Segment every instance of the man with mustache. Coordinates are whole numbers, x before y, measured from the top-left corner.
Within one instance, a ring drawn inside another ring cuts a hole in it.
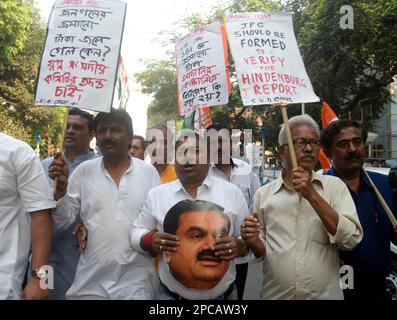
[[[347,188],[341,180],[334,177],[321,175],[314,172],[319,150],[319,128],[315,121],[307,114],[290,118],[288,122],[299,167],[293,168],[288,143],[285,125],[281,128],[279,136],[280,153],[283,163],[283,169],[278,179],[259,189],[254,198],[254,210],[257,214],[262,227],[258,236],[252,229],[252,216],[245,219],[241,232],[242,238],[252,244],[254,254],[263,260],[263,284],[261,296],[265,299],[344,299],[340,282],[338,249],[352,250],[362,239],[362,231],[353,201]]]
[[[110,113],[100,113],[95,117],[94,126],[98,145],[104,157],[85,162],[78,167],[68,180],[67,165],[62,157],[58,156],[49,169],[57,181],[54,196],[57,201],[57,209],[53,212],[54,223],[60,228],[67,228],[75,219],[79,215],[88,232],[87,245],[80,257],[73,283],[66,295],[67,299],[152,299],[158,284],[153,260],[149,256],[138,253],[130,246],[129,235],[129,226],[137,216],[140,210],[149,190],[160,183],[158,174],[152,166],[136,158],[130,156],[129,152],[133,135],[132,121],[128,113],[122,109],[112,109]]]
[[[230,229],[230,221],[227,215],[223,213],[223,208],[209,201],[195,200],[186,199],[179,202],[170,209],[166,215],[164,221],[164,232],[176,235],[179,239],[179,245],[176,252],[164,252],[165,259],[169,266],[170,271],[174,278],[187,288],[194,289],[212,289],[219,283],[225,274],[230,264],[230,260],[223,260],[215,254],[214,243],[217,238],[227,237]]]
[[[345,298],[351,300],[387,300],[385,278],[391,272],[391,265],[390,240],[397,244],[397,230],[393,227],[375,193],[362,168],[365,158],[365,145],[367,133],[357,121],[351,120],[338,120],[330,124],[323,132],[320,140],[325,152],[332,160],[332,167],[328,174],[339,177],[345,182],[354,201],[364,233],[363,239],[359,245],[351,251],[340,251],[340,257],[344,264],[352,266],[354,273],[354,289],[344,289]],[[393,191],[389,183],[387,176],[372,172],[367,172],[394,213],[396,208],[393,198]]]
[[[210,167],[210,173],[219,178],[229,182],[237,186],[242,192],[246,200],[250,213],[252,212],[253,200],[254,195],[261,185],[258,177],[253,171],[249,164],[239,159],[234,158],[231,156],[232,144],[229,129],[222,125],[218,124],[213,124],[206,128],[206,133],[209,139],[213,141],[212,145],[217,147],[212,151],[212,163]],[[243,299],[244,292],[248,268],[248,263],[245,258],[240,259],[236,259],[236,284],[239,300]]]
[[[237,294],[234,286],[235,274],[234,259],[247,253],[247,246],[240,238],[240,226],[244,218],[249,213],[244,197],[239,189],[232,184],[219,179],[208,174],[210,157],[205,139],[189,130],[185,130],[180,136],[175,145],[175,168],[178,180],[161,185],[151,190],[140,213],[131,228],[131,243],[134,249],[143,253],[154,255],[162,253],[159,266],[160,290],[157,299],[180,300],[186,299],[193,300],[207,299],[226,300],[237,299]],[[179,236],[164,231],[164,220],[167,213],[174,205],[183,200],[193,200],[203,200],[212,202],[224,208],[224,212],[231,221],[229,234],[223,234],[211,241],[213,246],[210,247],[221,260],[230,261],[229,266],[223,277],[214,288],[204,287],[199,289],[187,287],[177,280],[171,272],[167,263],[165,253],[178,252],[181,241]]]
[[[172,151],[170,147],[173,143],[173,133],[164,125],[155,125],[147,130],[146,138],[147,142],[147,152],[150,156],[151,162],[156,169],[160,177],[161,183],[165,183],[173,181],[177,179],[174,167],[171,163],[172,163]]]
[[[144,160],[145,156],[146,141],[145,140],[142,136],[138,135],[134,135],[133,137],[131,149],[130,154],[131,152],[131,156],[135,157],[141,160]]]
[[[64,230],[54,228],[53,233],[53,238],[51,250],[50,264],[54,270],[54,289],[49,291],[49,300],[64,300],[66,291],[69,289],[73,281],[80,254],[79,253],[79,243],[75,234],[79,225],[79,219]],[[94,119],[91,114],[77,108],[73,108],[68,111],[63,144],[63,157],[67,164],[69,169],[69,177],[77,167],[85,161],[97,158],[98,156],[95,152],[90,149],[90,143],[94,136]],[[54,159],[54,155],[43,160],[42,164],[50,185],[53,186],[54,178],[48,170]]]

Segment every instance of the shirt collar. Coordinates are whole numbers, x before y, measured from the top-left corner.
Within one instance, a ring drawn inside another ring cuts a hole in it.
[[[171,188],[174,192],[177,192],[182,190],[185,192],[186,192],[182,184],[178,177],[178,179],[171,183],[173,183],[173,184]],[[212,177],[209,171],[206,177],[199,188],[202,186],[209,190],[211,187],[212,181]]]
[[[232,165],[232,169],[233,168],[241,166],[236,162],[238,161],[234,161],[237,159],[233,159],[231,156],[230,158],[230,164]],[[216,164],[212,163],[211,162],[211,167],[215,169],[216,169],[220,170],[216,167]]]
[[[129,165],[128,169],[123,173],[125,174],[131,172],[133,170],[133,166],[134,158],[132,156],[128,156],[129,161]],[[104,159],[102,156],[101,163],[101,168],[106,172],[108,172],[105,167],[104,164]]]
[[[68,158],[65,152],[64,155],[63,153],[66,162],[67,162],[69,166],[73,164],[79,164],[87,160],[93,159],[95,157],[96,153],[92,151],[87,152],[89,153],[78,155],[73,161]]]
[[[363,187],[364,185],[368,188],[372,189],[371,183],[370,182],[364,172],[363,169],[361,169],[360,174],[360,187]],[[369,172],[366,173],[370,174]]]
[[[369,187],[367,188],[372,188],[371,184],[370,183],[363,170],[362,168],[360,171],[360,189],[364,186]],[[329,174],[340,178],[335,169],[333,165],[329,171]]]

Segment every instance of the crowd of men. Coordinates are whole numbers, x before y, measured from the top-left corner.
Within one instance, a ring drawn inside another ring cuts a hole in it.
[[[391,271],[390,240],[397,244],[397,230],[389,220],[364,171],[366,132],[357,121],[339,120],[329,125],[321,134],[317,124],[308,114],[289,119],[289,125],[298,166],[294,168],[287,138],[287,129],[283,124],[279,136],[279,149],[283,167],[279,178],[260,188],[258,177],[246,162],[231,157],[230,132],[222,125],[213,125],[199,134],[184,129],[176,138],[168,128],[160,125],[148,129],[146,138],[134,135],[131,118],[126,111],[119,109],[93,116],[79,109],[71,109],[68,114],[62,152],[41,162],[30,146],[0,132],[0,299],[152,299],[171,300],[198,299],[231,300],[243,298],[249,263],[261,263],[263,272],[262,299],[364,299],[387,300],[385,277]],[[391,209],[396,212],[392,189],[386,177],[375,173],[368,173]],[[320,145],[332,160],[332,169],[324,175],[315,172]],[[344,265],[351,266],[353,282],[342,288],[339,269]],[[95,135],[100,156],[88,146]],[[151,163],[144,162],[145,155],[149,155]],[[53,288],[48,286],[52,275]]]

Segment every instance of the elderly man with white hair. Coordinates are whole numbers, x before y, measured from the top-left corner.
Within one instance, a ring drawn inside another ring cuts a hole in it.
[[[338,255],[338,249],[351,250],[361,241],[363,233],[356,211],[354,203],[345,184],[338,178],[318,174],[313,171],[318,158],[320,132],[317,123],[307,114],[290,118],[289,123],[298,164],[298,168],[293,168],[284,124],[279,135],[280,153],[283,163],[282,173],[278,179],[258,190],[254,198],[254,210],[258,215],[260,226],[259,233],[255,227],[255,222],[251,217],[247,218],[242,226],[241,235],[249,243],[254,244],[254,253],[263,263],[263,272],[264,276],[261,296],[265,299],[344,299],[340,284],[340,263]]]

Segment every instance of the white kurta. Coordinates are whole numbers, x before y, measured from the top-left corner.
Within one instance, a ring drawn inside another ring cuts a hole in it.
[[[193,200],[183,187],[180,181],[175,181],[161,185],[150,192],[137,220],[133,224],[131,230],[131,245],[138,251],[145,253],[140,245],[140,240],[142,236],[151,230],[156,229],[162,232],[164,218],[171,207],[180,201],[187,199]],[[223,207],[231,222],[230,236],[240,237],[240,226],[248,213],[246,202],[240,190],[232,184],[221,180],[210,175],[208,175],[202,184],[198,189],[196,199],[210,201]],[[187,299],[213,299],[224,293],[235,280],[235,270],[234,263],[230,263],[228,270],[222,279],[213,289],[203,290],[188,289],[178,282],[172,275],[167,264],[162,256],[160,260],[159,275],[162,282],[172,291]]]
[[[158,284],[157,275],[155,271],[153,258],[138,252],[131,247],[129,239],[129,227],[137,216],[150,189],[160,184],[159,177],[154,167],[136,158],[131,157],[130,168],[123,174],[118,187],[104,167],[102,158],[87,161],[81,164],[74,172],[70,178],[67,195],[58,201],[58,205],[54,217],[54,221],[58,227],[65,228],[73,222],[78,214],[88,231],[87,247],[81,255],[73,284],[66,294],[67,299],[152,299]]]
[[[254,195],[260,187],[260,182],[258,177],[252,170],[250,165],[244,161],[234,158],[230,158],[233,162],[234,167],[233,165],[229,181],[224,174],[215,165],[211,165],[209,173],[216,177],[229,182],[237,186],[242,192],[246,200],[249,211],[252,212]]]
[[[31,244],[31,234],[30,215],[26,212],[33,212],[55,207],[51,190],[48,183],[39,159],[30,146],[25,143],[1,133],[0,134],[0,300],[5,299],[20,299],[22,295],[22,284],[28,261],[28,257]]]

